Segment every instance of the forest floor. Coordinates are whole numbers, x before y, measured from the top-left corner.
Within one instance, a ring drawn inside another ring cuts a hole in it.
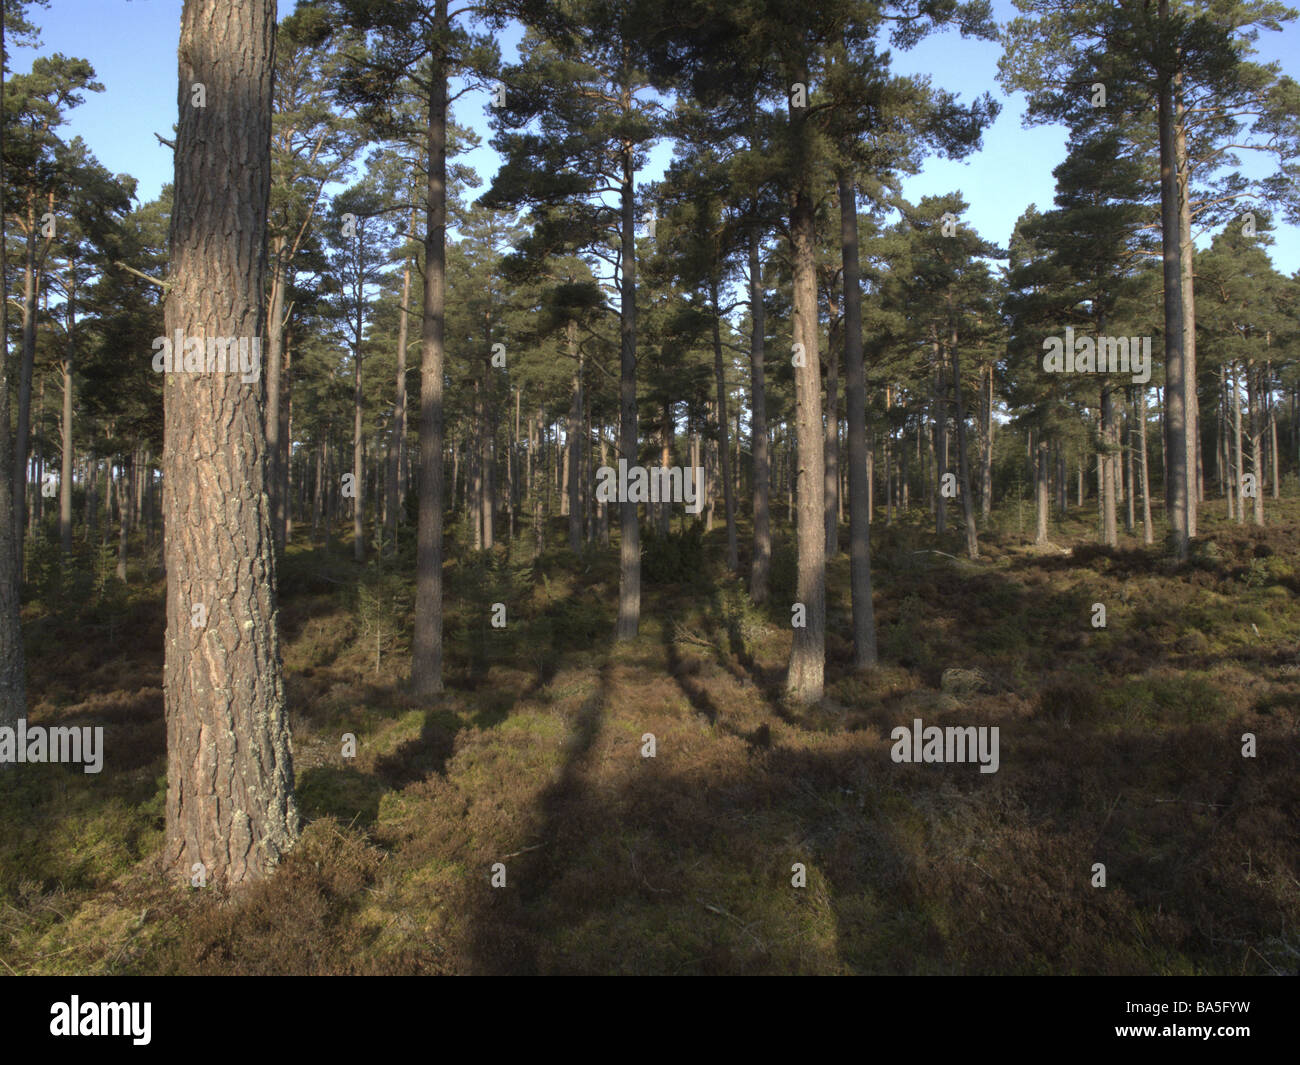
[[[381,567],[352,564],[347,542],[328,552],[297,537],[281,567],[280,617],[303,839],[273,877],[232,897],[169,884],[160,871],[166,772],[162,689],[163,587],[157,571],[133,566],[128,586],[105,576],[103,554],[63,575],[48,550],[29,556],[26,606],[30,723],[105,726],[105,769],[23,765],[0,784],[0,966],[12,973],[1297,973],[1300,955],[1300,504],[1268,500],[1266,528],[1226,522],[1219,498],[1206,502],[1192,562],[1177,567],[1129,536],[1116,551],[1095,546],[1095,507],[1053,520],[1051,549],[1030,544],[1030,508],[999,513],[975,563],[959,559],[959,528],[938,540],[923,509],[872,531],[880,668],[863,676],[852,673],[846,554],[828,566],[827,700],[804,711],[782,701],[794,580],[793,546],[777,545],[769,608],[748,605],[745,579],[725,573],[725,531],[647,544],[640,638],[614,645],[618,549],[593,548],[581,559],[554,545],[533,566],[527,528],[513,552],[467,553],[461,526],[448,530],[446,695],[427,707],[405,695],[413,589],[410,545]],[[892,762],[890,729],[913,722],[1000,727],[1000,768]],[[505,628],[490,625],[495,602],[506,603]],[[355,758],[340,756],[345,732],[357,737]],[[1243,733],[1256,736],[1257,757],[1242,757]],[[1106,606],[1106,628],[1093,628],[1094,602]],[[806,887],[791,886],[796,862],[806,867]],[[1095,862],[1105,864],[1106,886],[1093,887]],[[554,520],[551,543],[562,544],[565,519]],[[505,865],[505,886],[491,886],[496,862]]]

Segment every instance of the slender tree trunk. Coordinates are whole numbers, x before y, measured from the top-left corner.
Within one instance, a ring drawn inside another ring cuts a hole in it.
[[[485,360],[483,374],[483,415],[480,438],[480,509],[483,544],[484,549],[491,550],[495,544],[496,482],[495,442],[496,438],[496,410],[493,393],[490,361]]]
[[[1183,372],[1187,490],[1187,535],[1194,538],[1197,534],[1198,503],[1201,498],[1200,455],[1201,450],[1195,328],[1194,249],[1192,237],[1190,174],[1186,137],[1186,112],[1182,97],[1182,74],[1175,77],[1173,102],[1176,110],[1174,144],[1175,150],[1180,230],[1179,275],[1180,296],[1183,309]]]
[[[362,384],[362,357],[361,353],[362,321],[361,284],[358,280],[357,318],[354,335],[353,458],[353,528],[354,540],[353,555],[356,562],[364,562],[366,556],[363,525],[364,518],[363,421],[364,394]]]
[[[932,351],[936,369],[932,407],[932,417],[934,429],[934,482],[931,492],[931,501],[936,517],[936,532],[939,537],[945,536],[947,524],[947,501],[942,492],[944,476],[947,472],[947,393],[945,368],[937,332],[931,336]]]
[[[1271,365],[1266,368],[1266,379],[1269,386],[1265,394],[1267,405],[1270,440],[1269,452],[1270,456],[1271,482],[1272,497],[1275,501],[1280,498],[1279,481],[1280,454],[1278,447],[1278,440],[1276,406],[1271,388],[1272,379]]]
[[[1237,520],[1239,524],[1245,524],[1245,505],[1244,490],[1245,478],[1239,377],[1236,363],[1232,363],[1231,399],[1235,448],[1236,491],[1237,499]]]
[[[1161,221],[1164,293],[1164,323],[1166,384],[1165,395],[1166,426],[1167,508],[1173,554],[1180,561],[1187,558],[1190,533],[1187,394],[1184,334],[1185,311],[1181,283],[1182,228],[1179,204],[1173,86],[1165,81],[1158,90],[1158,123],[1161,183]],[[1158,0],[1158,16],[1162,26],[1168,22],[1168,0]]]
[[[567,351],[574,367],[571,391],[571,401],[567,429],[567,451],[568,461],[565,474],[568,505],[569,529],[569,549],[575,554],[580,553],[582,546],[582,509],[580,499],[580,449],[577,445],[581,430],[582,404],[582,365],[577,340],[577,320],[570,319],[566,327]]]
[[[850,560],[850,584],[852,608],[855,670],[875,667],[878,659],[870,563],[870,456],[867,449],[866,390],[862,336],[859,241],[855,186],[851,172],[841,169],[838,175],[844,296],[845,362],[848,433]]]
[[[1100,487],[1102,503],[1102,539],[1107,546],[1114,547],[1118,546],[1117,513],[1116,458],[1114,447],[1115,425],[1116,419],[1112,389],[1108,386],[1101,386],[1101,435],[1102,449],[1099,454],[1100,470]]]
[[[1134,460],[1132,412],[1133,411],[1132,388],[1129,388],[1125,406],[1124,423],[1124,448],[1125,476],[1127,484],[1126,501],[1126,535],[1134,536],[1136,519],[1135,512],[1136,493],[1134,485]]]
[[[959,484],[966,535],[968,557],[973,560],[979,557],[978,540],[974,509],[974,502],[971,496],[965,415],[961,386],[957,328],[953,327],[950,337],[958,448]]]
[[[1145,545],[1152,545],[1154,538],[1150,500],[1149,467],[1147,439],[1147,419],[1145,401],[1145,387],[1137,389],[1137,412],[1140,454],[1141,487],[1143,502],[1143,541]]]
[[[164,492],[167,617],[164,687],[168,743],[166,861],[172,872],[192,882],[199,865],[209,884],[233,885],[265,876],[297,838],[298,820],[276,614],[276,562],[266,490],[266,441],[260,391],[236,373],[172,373],[164,379]],[[187,0],[182,13],[169,290],[165,308],[165,335],[259,338],[263,335],[275,16],[275,0],[205,3]],[[206,109],[186,106],[195,81],[209,89]]]
[[[630,146],[625,146],[622,155],[621,222],[620,367],[620,451],[629,468],[637,463],[636,344],[635,181],[634,156]],[[634,639],[638,633],[641,602],[640,528],[636,503],[624,498],[620,503],[620,589],[616,639],[620,641]]]
[[[293,516],[291,501],[293,497],[291,476],[293,467],[291,450],[293,422],[293,408],[291,364],[291,345],[286,341],[283,352],[284,374],[284,402],[282,407],[283,425],[280,447],[280,459],[281,497],[283,501],[281,542],[287,543],[292,536],[293,528]]]
[[[794,342],[802,346],[803,358],[794,370],[798,476],[797,551],[797,603],[804,615],[802,625],[795,624],[786,687],[788,695],[806,704],[821,700],[824,689],[825,651],[825,576],[824,460],[820,384],[814,210],[808,174],[800,176],[790,216],[790,235],[794,264],[793,278]]]
[[[1252,469],[1255,479],[1252,515],[1253,524],[1261,527],[1264,523],[1264,509],[1263,505],[1264,479],[1261,448],[1262,432],[1262,421],[1260,407],[1259,368],[1253,361],[1247,363],[1246,372]]]
[[[1044,545],[1048,540],[1048,512],[1050,507],[1047,475],[1048,469],[1048,443],[1042,438],[1037,445],[1035,469],[1036,529],[1035,543]]]
[[[1228,521],[1235,517],[1234,507],[1235,495],[1232,483],[1232,457],[1229,426],[1228,369],[1226,364],[1220,367],[1219,414],[1220,445],[1218,459],[1221,493],[1226,497]]]
[[[838,405],[839,349],[833,327],[828,340],[826,360],[826,415],[824,429],[824,518],[827,558],[833,558],[838,552],[839,468],[839,414]],[[832,303],[831,312],[832,321],[836,316],[836,309]]]
[[[598,511],[599,540],[602,547],[610,547],[610,532],[609,509],[608,503],[602,502],[595,504]],[[603,468],[608,465],[608,444],[603,425],[599,434],[600,464]]]
[[[750,598],[756,605],[767,601],[771,554],[770,507],[770,471],[765,382],[765,339],[766,323],[760,255],[760,235],[756,229],[751,235],[748,252],[750,275],[752,416],[751,423],[751,447],[754,465],[753,492],[754,545],[750,577]]]
[[[406,383],[406,351],[408,342],[411,260],[408,255],[404,260],[402,292],[400,301],[396,371],[396,394],[393,430],[394,442],[388,471],[386,489],[388,500],[387,508],[388,538],[393,552],[397,547],[397,531],[401,506],[400,474],[406,441],[407,394]],[[416,215],[413,209],[410,228],[413,239],[417,223]]]
[[[285,545],[284,497],[281,470],[282,455],[281,388],[283,369],[284,289],[286,283],[285,238],[278,235],[272,244],[270,257],[271,279],[267,319],[266,400],[267,404],[266,425],[269,499],[276,550],[283,552]]]
[[[980,451],[981,486],[980,491],[981,517],[986,524],[991,520],[992,489],[992,453],[994,420],[993,415],[993,368],[989,366],[981,371],[981,415],[980,424],[981,428],[979,445]]]
[[[893,431],[891,422],[892,400],[892,386],[886,384],[885,407],[886,418],[884,443],[885,453],[886,497],[887,524],[892,524],[894,513],[894,478]]]
[[[714,310],[712,317],[712,330],[719,430],[718,448],[727,530],[727,567],[730,572],[736,572],[739,566],[735,503],[735,489],[731,464],[726,382],[719,320],[721,316],[720,308],[719,279],[713,277],[711,293]]]
[[[324,481],[324,456],[327,447],[324,436],[317,442],[315,458],[315,489],[313,499],[312,522],[312,537],[313,543],[317,542],[321,521],[323,500],[326,489]]]
[[[543,507],[543,485],[549,484],[543,458],[539,456],[538,484],[533,495],[533,516],[535,543],[534,559],[542,554],[545,544],[545,521]],[[539,408],[537,414],[537,436],[541,449],[545,451],[545,426],[543,410]]]
[[[74,360],[74,325],[70,299],[68,300],[68,351],[62,365],[63,389],[61,431],[61,445],[62,451],[60,497],[60,540],[62,553],[65,559],[72,553],[72,491],[74,444],[73,432],[74,386],[73,376]]]
[[[127,474],[124,461],[116,481],[116,494],[119,513],[119,538],[116,571],[116,578],[125,583],[127,579],[127,553],[129,530],[129,508],[128,503]]]

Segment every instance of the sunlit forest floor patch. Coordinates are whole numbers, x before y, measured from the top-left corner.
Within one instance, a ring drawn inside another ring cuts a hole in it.
[[[1073,509],[1044,550],[1000,513],[976,563],[960,559],[957,539],[935,539],[924,510],[872,531],[880,668],[853,674],[846,554],[829,563],[827,698],[808,709],[783,699],[795,573],[792,544],[778,542],[769,604],[750,605],[744,578],[725,573],[725,530],[647,547],[640,638],[614,645],[618,544],[577,557],[554,545],[532,561],[530,529],[509,549],[477,555],[454,543],[446,581],[447,692],[427,706],[405,694],[414,595],[408,554],[364,567],[298,539],[281,565],[280,621],[303,839],[274,876],[229,898],[166,883],[160,873],[166,770],[161,679],[163,616],[161,574],[133,568],[129,585],[30,566],[26,629],[32,723],[104,726],[104,770],[25,765],[0,783],[0,966],[14,973],[1288,973],[1300,969],[1300,598],[1300,506],[1270,502],[1267,528],[1227,524],[1209,500],[1191,561],[1179,567],[1129,537],[1114,551],[1093,544],[1095,511]],[[996,774],[969,764],[899,764],[891,758],[891,729],[925,725],[998,726],[1002,748]],[[355,757],[342,757],[345,733],[356,737]],[[505,627],[492,626],[495,603],[505,604]]]

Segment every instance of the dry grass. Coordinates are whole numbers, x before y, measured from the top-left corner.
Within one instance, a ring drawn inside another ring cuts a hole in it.
[[[827,700],[808,710],[786,706],[780,689],[790,636],[780,588],[789,546],[778,552],[773,606],[758,611],[719,566],[720,533],[710,534],[705,571],[686,583],[646,587],[640,639],[612,646],[617,556],[606,551],[578,563],[558,549],[542,556],[535,580],[504,558],[449,567],[449,693],[432,707],[412,702],[397,684],[408,654],[400,632],[379,674],[352,595],[358,571],[296,546],[286,563],[282,621],[304,839],[274,877],[229,899],[164,884],[158,871],[165,769],[160,682],[161,586],[136,586],[131,639],[115,645],[75,638],[77,618],[40,613],[41,639],[31,646],[32,720],[106,725],[109,758],[99,779],[56,767],[8,781],[0,800],[0,966],[22,973],[1280,973],[1300,969],[1300,747],[1300,526],[1294,505],[1270,506],[1270,527],[1258,531],[1208,519],[1194,562],[1179,568],[1133,546],[1110,552],[1085,542],[1084,522],[1053,533],[1065,553],[1037,551],[1014,534],[988,538],[979,565],[943,557],[957,550],[908,524],[877,528],[873,544],[882,666],[867,676],[850,672],[846,559],[832,561]],[[889,730],[920,716],[929,724],[998,725],[1002,769],[892,763]],[[484,626],[482,605],[510,595],[508,629]],[[357,759],[339,757],[343,732],[359,737]],[[1241,758],[1242,733],[1257,735],[1258,758]],[[1107,605],[1107,628],[1091,627],[1094,602]],[[1090,886],[1095,862],[1106,864],[1107,887]],[[790,885],[795,862],[806,867],[806,888]],[[643,734],[655,735],[656,758],[642,758]],[[505,864],[506,886],[490,886],[495,862]],[[974,673],[942,683],[947,668]]]

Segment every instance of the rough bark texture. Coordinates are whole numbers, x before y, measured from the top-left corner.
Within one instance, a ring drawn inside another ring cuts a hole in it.
[[[797,191],[791,213],[790,227],[794,264],[794,341],[803,346],[803,362],[794,369],[796,392],[795,426],[797,437],[797,601],[804,606],[805,625],[795,627],[785,690],[791,697],[807,704],[821,699],[824,689],[825,649],[825,567],[824,448],[820,386],[814,220],[812,199],[806,179]]]
[[[202,862],[208,884],[236,884],[264,876],[295,840],[298,827],[288,721],[282,681],[276,610],[276,572],[267,495],[262,383],[244,381],[239,373],[168,373],[164,389],[164,555],[167,571],[167,621],[164,680],[168,751],[166,864],[188,880]],[[179,54],[179,123],[175,153],[175,205],[171,226],[170,287],[165,313],[167,336],[261,338],[265,323],[266,215],[269,188],[272,62],[275,27],[275,0],[187,0],[183,10]],[[207,107],[190,107],[190,87],[198,81],[207,87]],[[197,626],[199,603],[207,617]]]

